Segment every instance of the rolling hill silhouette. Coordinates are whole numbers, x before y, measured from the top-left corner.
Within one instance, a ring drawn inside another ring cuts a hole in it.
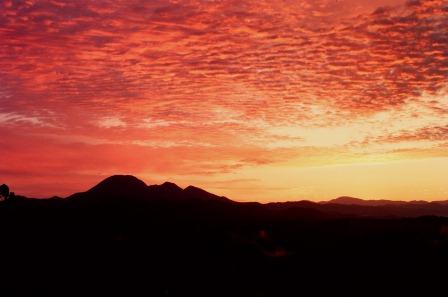
[[[407,202],[369,201],[345,197],[323,203],[304,201],[265,204],[236,202],[193,186],[184,189],[172,183],[149,186],[135,177],[117,175],[106,179],[87,191],[74,194],[66,198],[32,199],[20,196],[0,203],[0,212],[2,268],[0,278],[6,285],[0,287],[0,291],[7,288],[15,292],[4,296],[106,296],[111,295],[132,296],[297,296],[311,290],[313,295],[325,294],[325,288],[331,288],[332,292],[360,294],[354,284],[373,291],[393,293],[393,287],[401,294],[410,288],[415,293],[416,285],[431,282],[431,286],[444,283],[444,274],[435,273],[448,265],[448,206],[442,202]]]

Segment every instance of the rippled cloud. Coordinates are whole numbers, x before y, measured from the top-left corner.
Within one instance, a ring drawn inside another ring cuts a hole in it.
[[[157,166],[123,167],[123,171],[162,172],[175,177],[190,172],[199,176],[240,171],[246,167],[300,160],[311,151],[328,161],[335,153],[364,154],[393,151],[405,143],[419,151],[423,146],[439,153],[447,138],[448,91],[448,3],[444,0],[404,1],[367,0],[245,1],[225,0],[79,1],[44,0],[0,1],[0,131],[9,136],[10,150],[0,149],[14,161],[28,154],[21,144],[26,139],[50,139],[52,144],[48,151],[71,155],[66,149],[69,142],[86,148],[77,152],[93,157],[101,155],[101,146],[114,148],[117,157],[127,155],[158,157]],[[100,164],[92,161],[90,167],[75,172],[90,171],[94,176],[100,166],[104,174],[121,169],[119,165],[108,168],[105,164],[115,164],[112,157]],[[42,163],[53,160],[42,147]],[[68,171],[70,162],[62,162]]]

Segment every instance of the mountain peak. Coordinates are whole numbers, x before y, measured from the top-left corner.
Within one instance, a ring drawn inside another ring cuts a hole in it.
[[[358,198],[356,198],[348,196],[342,196],[335,199],[328,201],[329,203],[346,204],[359,204],[365,202],[365,200]]]
[[[183,190],[184,194],[191,195],[198,195],[202,196],[207,195],[214,195],[200,188],[190,185]]]
[[[184,189],[185,191],[198,190],[204,191],[203,189],[190,185]]]
[[[111,195],[115,196],[133,192],[139,192],[146,189],[147,185],[139,179],[131,175],[115,175],[105,179],[95,186],[87,192],[94,194]]]
[[[182,190],[182,188],[180,188],[177,184],[170,182],[164,182],[164,183],[160,185],[160,187],[168,189]]]
[[[163,184],[157,185],[150,185],[148,188],[150,195],[157,200],[162,200],[169,201],[182,199],[182,188],[181,188],[177,185],[171,182],[164,182]]]
[[[183,190],[183,192],[185,196],[190,198],[194,198],[206,201],[208,200],[215,201],[231,201],[227,198],[215,195],[200,188],[191,185],[189,186]]]

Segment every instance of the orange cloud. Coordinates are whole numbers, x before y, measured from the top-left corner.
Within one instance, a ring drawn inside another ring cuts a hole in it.
[[[392,154],[401,149],[414,151],[416,156],[443,156],[440,148],[446,145],[447,85],[448,16],[445,0],[407,1],[366,0],[248,1],[163,0],[151,1],[3,1],[0,5],[0,130],[6,136],[0,151],[7,160],[0,177],[14,181],[21,191],[41,195],[67,192],[86,185],[101,176],[121,171],[157,178],[180,178],[186,183],[201,180],[216,185],[216,180],[247,180],[248,167],[266,171],[265,166],[305,166],[352,162]],[[52,180],[51,172],[65,172],[70,188],[38,188],[41,182]],[[26,181],[33,176],[39,181],[31,185]]]

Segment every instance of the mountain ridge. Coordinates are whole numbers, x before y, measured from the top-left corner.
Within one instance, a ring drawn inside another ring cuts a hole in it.
[[[347,196],[342,196],[337,198],[326,201],[318,202],[324,204],[330,204],[355,205],[373,206],[396,205],[416,204],[437,203],[435,202],[442,203],[447,203],[448,201],[432,201],[418,200],[404,201],[400,200],[378,199],[366,199],[358,198]]]
[[[148,185],[133,175],[113,175],[103,180],[85,192],[79,192],[62,199],[27,199],[31,200],[42,200],[41,202],[33,201],[33,205],[40,204],[45,204],[45,200],[54,204],[61,205],[68,204],[76,207],[115,208],[145,208],[153,206],[183,209],[193,213],[201,209],[203,214],[212,209],[214,213],[219,213],[220,209],[224,212],[243,213],[248,216],[283,216],[291,218],[324,218],[347,217],[408,217],[431,216],[448,216],[448,201],[439,201],[435,202],[421,201],[365,200],[347,196],[342,196],[325,202],[316,202],[305,200],[282,202],[274,202],[265,204],[253,202],[238,202],[223,196],[219,196],[192,185],[182,188],[171,182],[167,182],[157,185]],[[26,205],[27,198],[23,196],[21,203]]]
[[[131,175],[114,175],[105,179],[85,192],[80,192],[71,195],[65,198],[69,200],[92,199],[97,200],[97,202],[106,203],[113,200],[149,202],[154,201],[164,201],[169,202],[190,200],[205,201],[208,199],[212,200],[234,202],[226,197],[216,195],[197,187],[191,185],[183,189],[176,184],[171,182],[165,182],[161,184],[149,185],[136,177]]]
[[[148,185],[143,181],[132,175],[113,175],[106,178],[85,192],[80,192],[80,193],[93,192],[97,191],[100,187],[109,186],[108,192],[117,191],[119,195],[126,195],[134,191],[144,189],[161,189],[175,193],[176,192],[193,192],[207,194],[211,197],[222,198],[235,202],[237,202],[226,197],[216,195],[196,186],[190,185],[185,188],[180,187],[175,183],[167,181],[161,184],[156,184]],[[342,196],[325,201],[296,200],[290,201],[272,202],[268,202],[264,204],[281,203],[298,203],[329,204],[351,205],[374,206],[395,205],[416,204],[424,204],[433,203],[448,204],[448,200],[426,201],[428,200],[413,200],[407,201],[401,200],[379,199],[366,199],[348,196]],[[65,197],[68,198],[79,193],[76,193]]]

